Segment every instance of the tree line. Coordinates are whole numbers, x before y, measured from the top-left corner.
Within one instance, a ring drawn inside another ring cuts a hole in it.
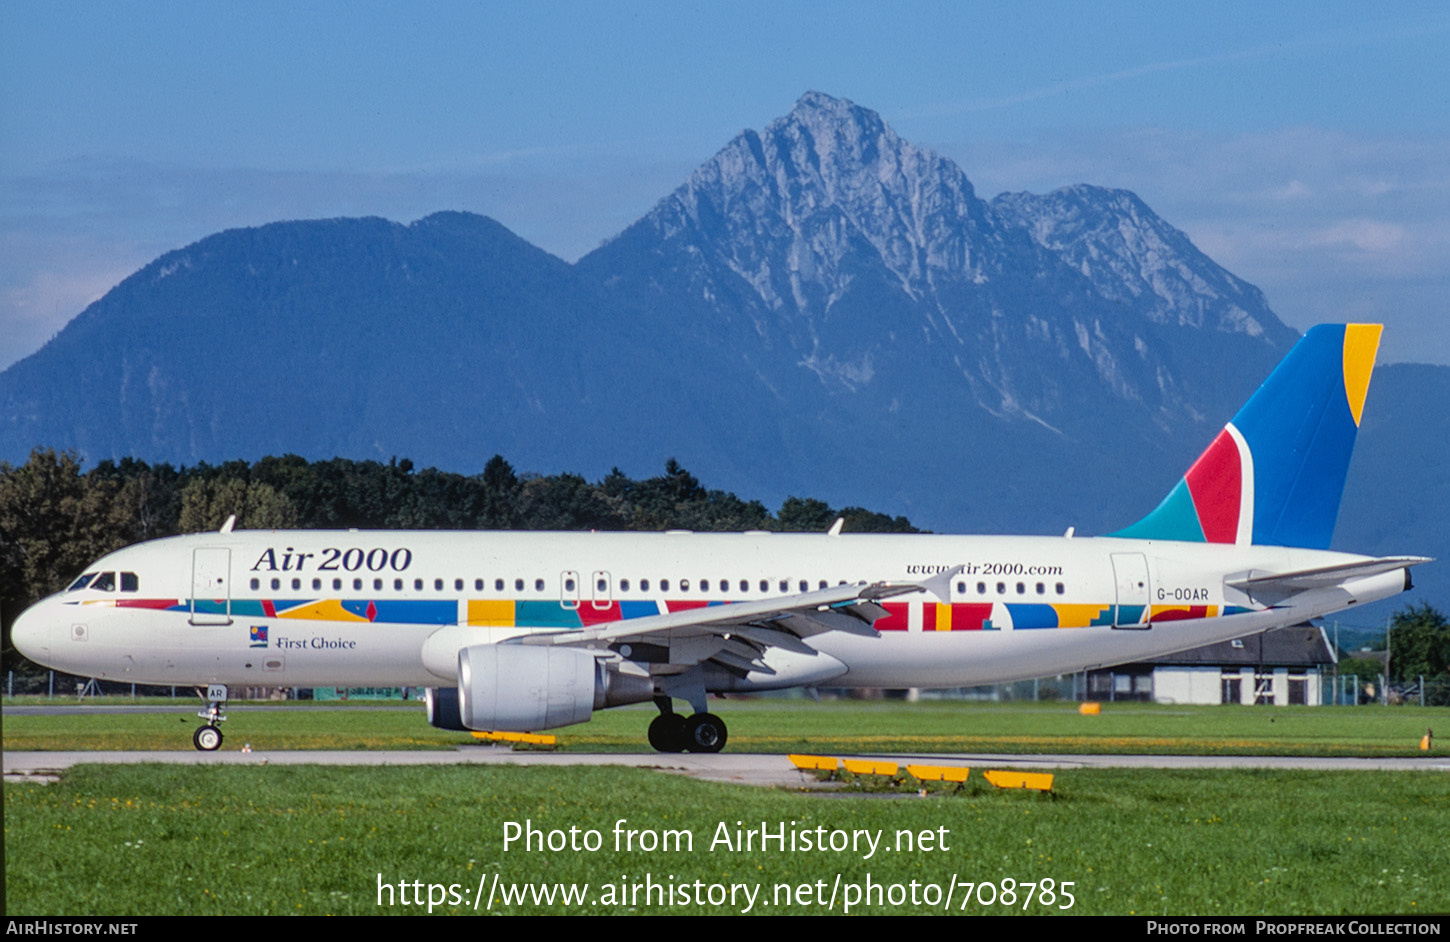
[[[182,467],[131,459],[107,460],[86,471],[76,454],[39,448],[20,466],[0,461],[0,615],[5,669],[35,670],[10,644],[10,626],[18,613],[38,599],[61,589],[101,555],[134,543],[167,536],[218,529],[234,513],[239,528],[384,529],[655,530],[679,528],[700,531],[825,531],[840,516],[847,532],[918,532],[908,520],[856,507],[837,509],[820,500],[791,496],[773,514],[761,502],[708,488],[671,458],[660,476],[635,481],[616,468],[596,483],[574,474],[520,474],[501,456],[493,456],[476,476],[415,467],[411,461],[308,460],[295,455]]]

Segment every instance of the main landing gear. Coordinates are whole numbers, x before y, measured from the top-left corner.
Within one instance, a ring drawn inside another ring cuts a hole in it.
[[[223,737],[218,725],[227,719],[224,712],[228,695],[228,691],[226,685],[214,684],[208,686],[206,692],[207,708],[197,713],[198,717],[207,722],[195,730],[193,740],[196,749],[203,751],[215,751],[222,745]]]
[[[687,718],[673,712],[671,700],[668,696],[656,696],[653,701],[661,713],[650,724],[648,730],[648,741],[657,751],[675,753],[687,751],[697,753],[717,753],[723,748],[727,740],[727,730],[725,722],[719,717],[701,709]]]

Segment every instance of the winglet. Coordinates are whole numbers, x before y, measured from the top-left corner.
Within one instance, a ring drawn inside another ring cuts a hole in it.
[[[1159,506],[1138,522],[1112,536],[1199,542],[1329,548],[1382,329],[1381,324],[1319,325],[1307,332],[1257,391],[1202,454]]]
[[[965,569],[965,565],[958,565],[950,569],[940,572],[933,576],[917,583],[926,591],[934,595],[945,604],[950,604],[950,586],[951,580]]]

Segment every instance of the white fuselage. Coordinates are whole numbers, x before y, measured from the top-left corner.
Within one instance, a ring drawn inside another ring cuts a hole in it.
[[[886,600],[874,637],[830,630],[807,639],[822,658],[772,648],[765,657],[775,671],[715,676],[711,690],[746,690],[823,683],[833,686],[928,687],[966,686],[1057,674],[1161,655],[1293,623],[1394,594],[1405,587],[1399,569],[1296,595],[1277,607],[1266,607],[1225,584],[1226,580],[1347,564],[1366,558],[1316,550],[1121,539],[904,535],[330,531],[240,531],[169,538],[125,548],[100,559],[87,572],[116,575],[49,597],[23,613],[13,629],[14,644],[32,660],[79,675],[152,684],[302,686],[452,686],[460,649],[543,631],[555,632],[720,603],[767,600],[843,583],[917,583],[960,566],[945,600],[922,591]],[[669,670],[667,652],[649,670]]]

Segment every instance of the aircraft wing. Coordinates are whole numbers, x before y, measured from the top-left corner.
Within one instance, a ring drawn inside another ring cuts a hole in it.
[[[513,643],[605,649],[623,644],[669,647],[668,663],[686,666],[711,659],[738,673],[757,671],[773,673],[760,658],[770,646],[810,656],[817,652],[805,640],[823,632],[838,631],[876,637],[873,623],[889,613],[878,602],[896,596],[925,591],[946,597],[949,580],[961,567],[918,583],[883,583],[844,585],[756,601],[726,603],[598,625],[589,628],[547,633],[535,633],[516,639]]]
[[[1301,592],[1340,585],[1347,580],[1371,576],[1428,562],[1431,558],[1414,556],[1387,557],[1334,566],[1239,579],[1227,579],[1225,585],[1246,593],[1260,603],[1274,605]]]

